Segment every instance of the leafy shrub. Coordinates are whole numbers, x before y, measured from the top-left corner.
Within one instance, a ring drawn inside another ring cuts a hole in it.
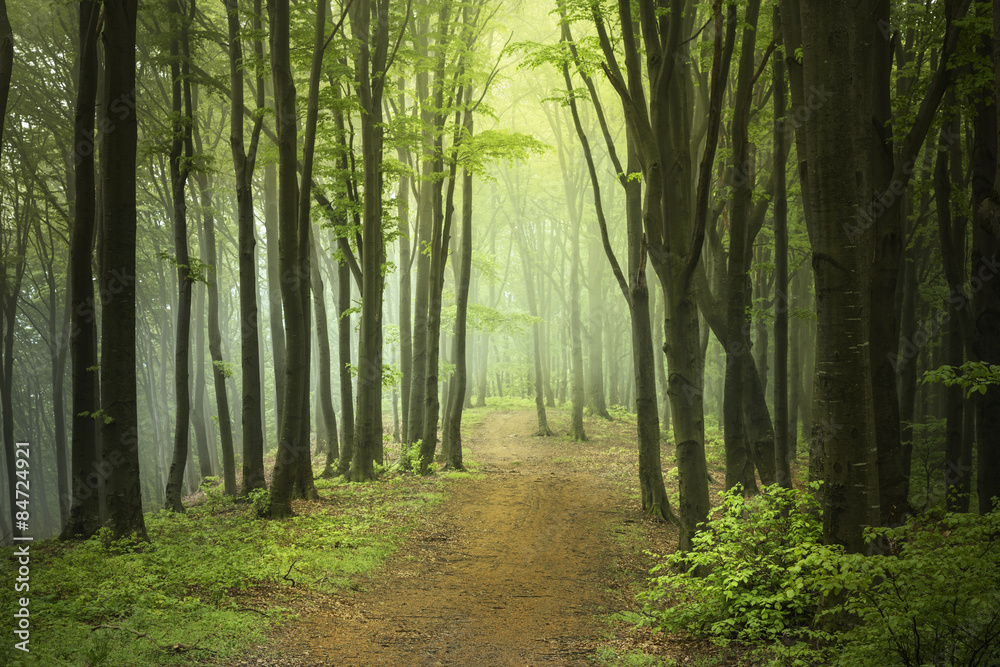
[[[868,543],[878,547],[876,555],[845,554],[840,546],[823,545],[818,504],[807,492],[766,487],[760,496],[744,499],[738,488],[724,494],[724,503],[694,540],[693,551],[669,555],[652,572],[663,572],[640,597],[645,601],[643,622],[668,631],[683,631],[719,639],[737,639],[753,645],[778,664],[799,665],[826,664],[892,667],[974,667],[1000,664],[1000,509],[986,515],[936,512],[912,518],[901,527],[866,529]]]
[[[669,555],[652,572],[663,572],[640,597],[645,603],[644,612],[650,624],[668,631],[685,630],[697,635],[754,642],[768,641],[799,634],[811,623],[819,598],[819,591],[809,584],[807,561],[811,556],[816,568],[814,553],[821,546],[822,534],[818,503],[810,493],[776,486],[764,487],[758,496],[744,498],[739,487],[724,493],[724,504],[713,511],[713,517],[693,539],[693,550]]]
[[[987,515],[940,513],[914,518],[901,527],[868,529],[867,539],[887,546],[885,556],[842,555],[835,561],[815,554],[817,584],[826,592],[840,595],[842,603],[827,610],[823,614],[850,614],[859,622],[840,636],[839,665],[877,664],[881,666],[984,666],[1000,664],[1000,509]]]

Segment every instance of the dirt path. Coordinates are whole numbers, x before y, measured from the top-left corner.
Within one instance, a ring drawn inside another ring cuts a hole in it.
[[[533,412],[490,413],[465,442],[466,459],[478,462],[486,477],[453,485],[446,501],[436,509],[431,532],[420,533],[387,567],[385,577],[368,590],[310,618],[281,647],[282,656],[298,665],[583,665],[603,625],[594,618],[611,600],[600,575],[618,547],[608,532],[608,520],[622,502],[605,482],[588,472],[571,472],[551,460],[567,449],[531,435],[535,426]]]

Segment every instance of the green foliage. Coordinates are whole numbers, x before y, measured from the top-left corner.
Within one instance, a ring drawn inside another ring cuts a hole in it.
[[[957,367],[945,365],[933,370],[925,371],[922,381],[926,383],[943,383],[947,386],[959,386],[966,390],[966,397],[970,398],[973,393],[985,394],[989,386],[1000,384],[1000,366],[985,362],[969,361]]]
[[[516,161],[524,161],[533,154],[538,155],[542,154],[550,147],[529,135],[501,129],[496,130],[486,130],[465,138],[457,148],[456,158],[461,166],[488,181],[494,177],[486,170],[491,163],[502,160],[512,163]]]
[[[114,422],[114,418],[106,414],[103,409],[95,411],[81,411],[77,416],[84,417],[89,417],[98,420],[98,419],[102,420],[104,424],[110,424]]]
[[[225,378],[232,378],[235,372],[235,364],[221,360],[213,360],[212,363],[213,367],[220,371]]]
[[[205,494],[205,507],[210,511],[216,511],[232,505],[234,501],[233,496],[224,494],[224,485],[218,476],[211,476],[205,478],[200,486],[200,490]]]
[[[422,462],[420,451],[422,440],[418,440],[411,444],[400,443],[399,464],[399,468],[404,471],[409,471],[416,472],[420,470]]]
[[[216,478],[206,479],[202,487],[207,499],[184,514],[162,512],[145,515],[150,543],[130,539],[114,540],[108,528],[86,542],[35,541],[31,546],[31,653],[24,655],[9,642],[0,647],[0,663],[49,666],[108,665],[127,667],[147,665],[226,664],[265,642],[265,630],[286,617],[280,606],[284,589],[304,589],[327,593],[356,584],[356,576],[380,566],[396,549],[415,517],[440,500],[440,480],[398,474],[384,483],[359,485],[330,481],[319,504],[285,521],[260,521],[255,514],[268,506],[267,490],[250,492],[250,503],[237,503],[222,494]],[[15,568],[0,568],[0,608],[12,610],[15,596]],[[0,548],[0,559],[14,563],[13,547]]]
[[[839,555],[835,560],[820,552],[813,555],[817,582],[825,592],[839,595],[844,602],[823,612],[827,616],[850,615],[859,621],[839,638],[837,665],[879,664],[885,667],[935,665],[963,666],[1000,664],[1000,555],[1000,509],[985,515],[944,512],[913,518],[900,527],[869,529],[866,534],[869,541],[884,548],[885,556]]]
[[[911,518],[902,527],[865,529],[873,555],[845,554],[840,546],[822,544],[818,505],[809,492],[766,486],[760,496],[744,499],[738,489],[723,493],[724,503],[694,540],[693,551],[669,555],[652,572],[667,571],[653,579],[650,589],[639,596],[645,603],[642,622],[671,632],[684,631],[722,641],[737,639],[757,647],[757,652],[781,665],[881,665],[889,667],[1000,665],[1000,540],[1000,509],[986,515],[936,512]]]
[[[207,285],[208,283],[206,275],[210,269],[215,269],[212,265],[208,264],[193,256],[189,256],[188,264],[179,264],[173,254],[165,251],[162,251],[157,254],[159,258],[178,268],[182,268],[187,269],[187,279],[193,282],[201,282]]]
[[[254,512],[257,517],[264,517],[269,514],[270,500],[270,495],[268,490],[263,488],[252,489],[248,494],[249,499]]]
[[[771,641],[800,635],[810,622],[820,593],[809,585],[807,559],[821,546],[822,532],[818,504],[810,492],[782,488],[776,485],[763,488],[760,495],[744,499],[740,486],[723,493],[723,505],[715,509],[705,528],[693,538],[693,550],[669,555],[652,572],[664,572],[653,579],[651,588],[639,596],[645,603],[644,612],[650,624],[669,631],[687,630],[695,635],[752,642]]]

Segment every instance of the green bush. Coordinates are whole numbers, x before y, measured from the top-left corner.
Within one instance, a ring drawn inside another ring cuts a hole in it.
[[[818,504],[810,493],[776,486],[764,487],[760,495],[745,499],[739,487],[723,494],[724,501],[704,528],[693,538],[693,550],[670,555],[652,571],[663,573],[653,579],[651,588],[639,596],[645,603],[644,612],[650,624],[668,631],[684,630],[696,635],[753,642],[770,641],[789,636],[798,636],[811,623],[819,598],[819,591],[810,586],[806,562],[821,545],[822,535]]]
[[[875,555],[845,554],[840,546],[823,544],[818,505],[808,492],[766,487],[760,496],[744,499],[738,489],[724,493],[724,503],[694,540],[693,551],[669,555],[652,571],[659,574],[640,598],[645,601],[643,622],[668,631],[681,631],[722,640],[736,639],[751,645],[775,664],[901,667],[984,667],[1000,664],[1000,509],[986,515],[936,512],[912,518],[901,527],[866,529],[866,536]]]
[[[837,595],[842,602],[822,613],[851,616],[858,622],[839,637],[838,662],[843,665],[876,664],[881,666],[984,666],[1000,664],[1000,510],[984,515],[940,512],[910,519],[905,525],[891,529],[871,529],[866,533],[870,541],[883,546],[884,556],[866,556],[858,554],[840,556],[834,569],[829,562],[817,570],[816,583],[826,592]],[[824,556],[816,554],[816,563]]]

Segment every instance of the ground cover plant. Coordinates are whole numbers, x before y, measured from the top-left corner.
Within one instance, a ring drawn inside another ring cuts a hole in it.
[[[304,608],[303,599],[323,595],[357,584],[358,576],[377,569],[401,545],[417,517],[441,499],[446,477],[423,478],[402,474],[384,474],[378,482],[366,486],[316,478],[321,500],[295,502],[296,516],[277,522],[260,519],[254,502],[238,502],[222,493],[216,480],[205,484],[198,503],[183,514],[164,512],[146,514],[150,543],[110,539],[105,531],[82,543],[36,542],[31,546],[31,653],[18,652],[5,642],[0,663],[23,665],[154,665],[219,663],[266,643],[268,633]],[[13,570],[5,568],[0,576],[2,609],[14,608]],[[10,558],[10,548],[3,548],[3,558]]]

